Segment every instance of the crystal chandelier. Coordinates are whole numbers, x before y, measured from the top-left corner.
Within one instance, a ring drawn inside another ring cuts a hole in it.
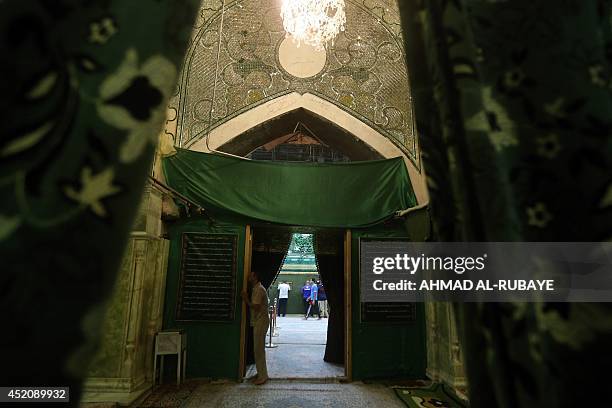
[[[303,42],[314,47],[318,50],[322,50],[329,41],[333,41],[340,31],[344,31],[346,22],[345,5],[344,0],[283,0],[281,8],[281,15],[285,31],[299,44]]]

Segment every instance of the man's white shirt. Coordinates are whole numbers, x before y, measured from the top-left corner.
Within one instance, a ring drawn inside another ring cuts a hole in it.
[[[288,298],[289,294],[290,287],[289,285],[285,283],[278,284],[279,298]]]

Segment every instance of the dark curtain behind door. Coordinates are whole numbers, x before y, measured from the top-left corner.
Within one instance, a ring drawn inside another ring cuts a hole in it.
[[[267,252],[253,251],[252,260],[252,269],[258,272],[263,286],[268,289],[276,276],[283,262],[286,252]],[[273,300],[269,299],[272,305]]]
[[[315,251],[318,269],[322,281],[327,295],[328,304],[330,308],[327,335],[327,339],[324,360],[328,362],[344,364],[345,348],[345,334],[344,287],[343,283],[344,271],[343,237],[341,233],[335,233],[332,235],[318,233],[320,234],[315,234]]]

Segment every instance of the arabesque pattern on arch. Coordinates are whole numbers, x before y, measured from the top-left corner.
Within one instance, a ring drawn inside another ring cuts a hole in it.
[[[249,0],[226,2],[225,13],[221,13],[221,0],[204,0],[193,33],[190,49],[185,60],[181,79],[170,106],[178,111],[177,145],[189,147],[206,136],[210,130],[255,107],[289,93],[313,94],[332,103],[370,126],[398,146],[416,167],[420,167],[408,78],[400,29],[397,5],[394,0],[347,0],[347,28],[327,51],[326,67],[318,74],[309,78],[299,78],[292,76],[283,69],[278,59],[278,47],[285,36],[277,0]],[[219,31],[223,20],[222,40],[219,45]]]

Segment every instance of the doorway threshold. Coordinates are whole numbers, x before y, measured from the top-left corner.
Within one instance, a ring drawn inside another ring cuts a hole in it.
[[[301,383],[323,384],[332,383],[346,383],[350,382],[347,377],[343,376],[341,377],[276,377],[270,378],[270,382],[278,382]],[[250,381],[247,378],[243,379],[243,383]]]

